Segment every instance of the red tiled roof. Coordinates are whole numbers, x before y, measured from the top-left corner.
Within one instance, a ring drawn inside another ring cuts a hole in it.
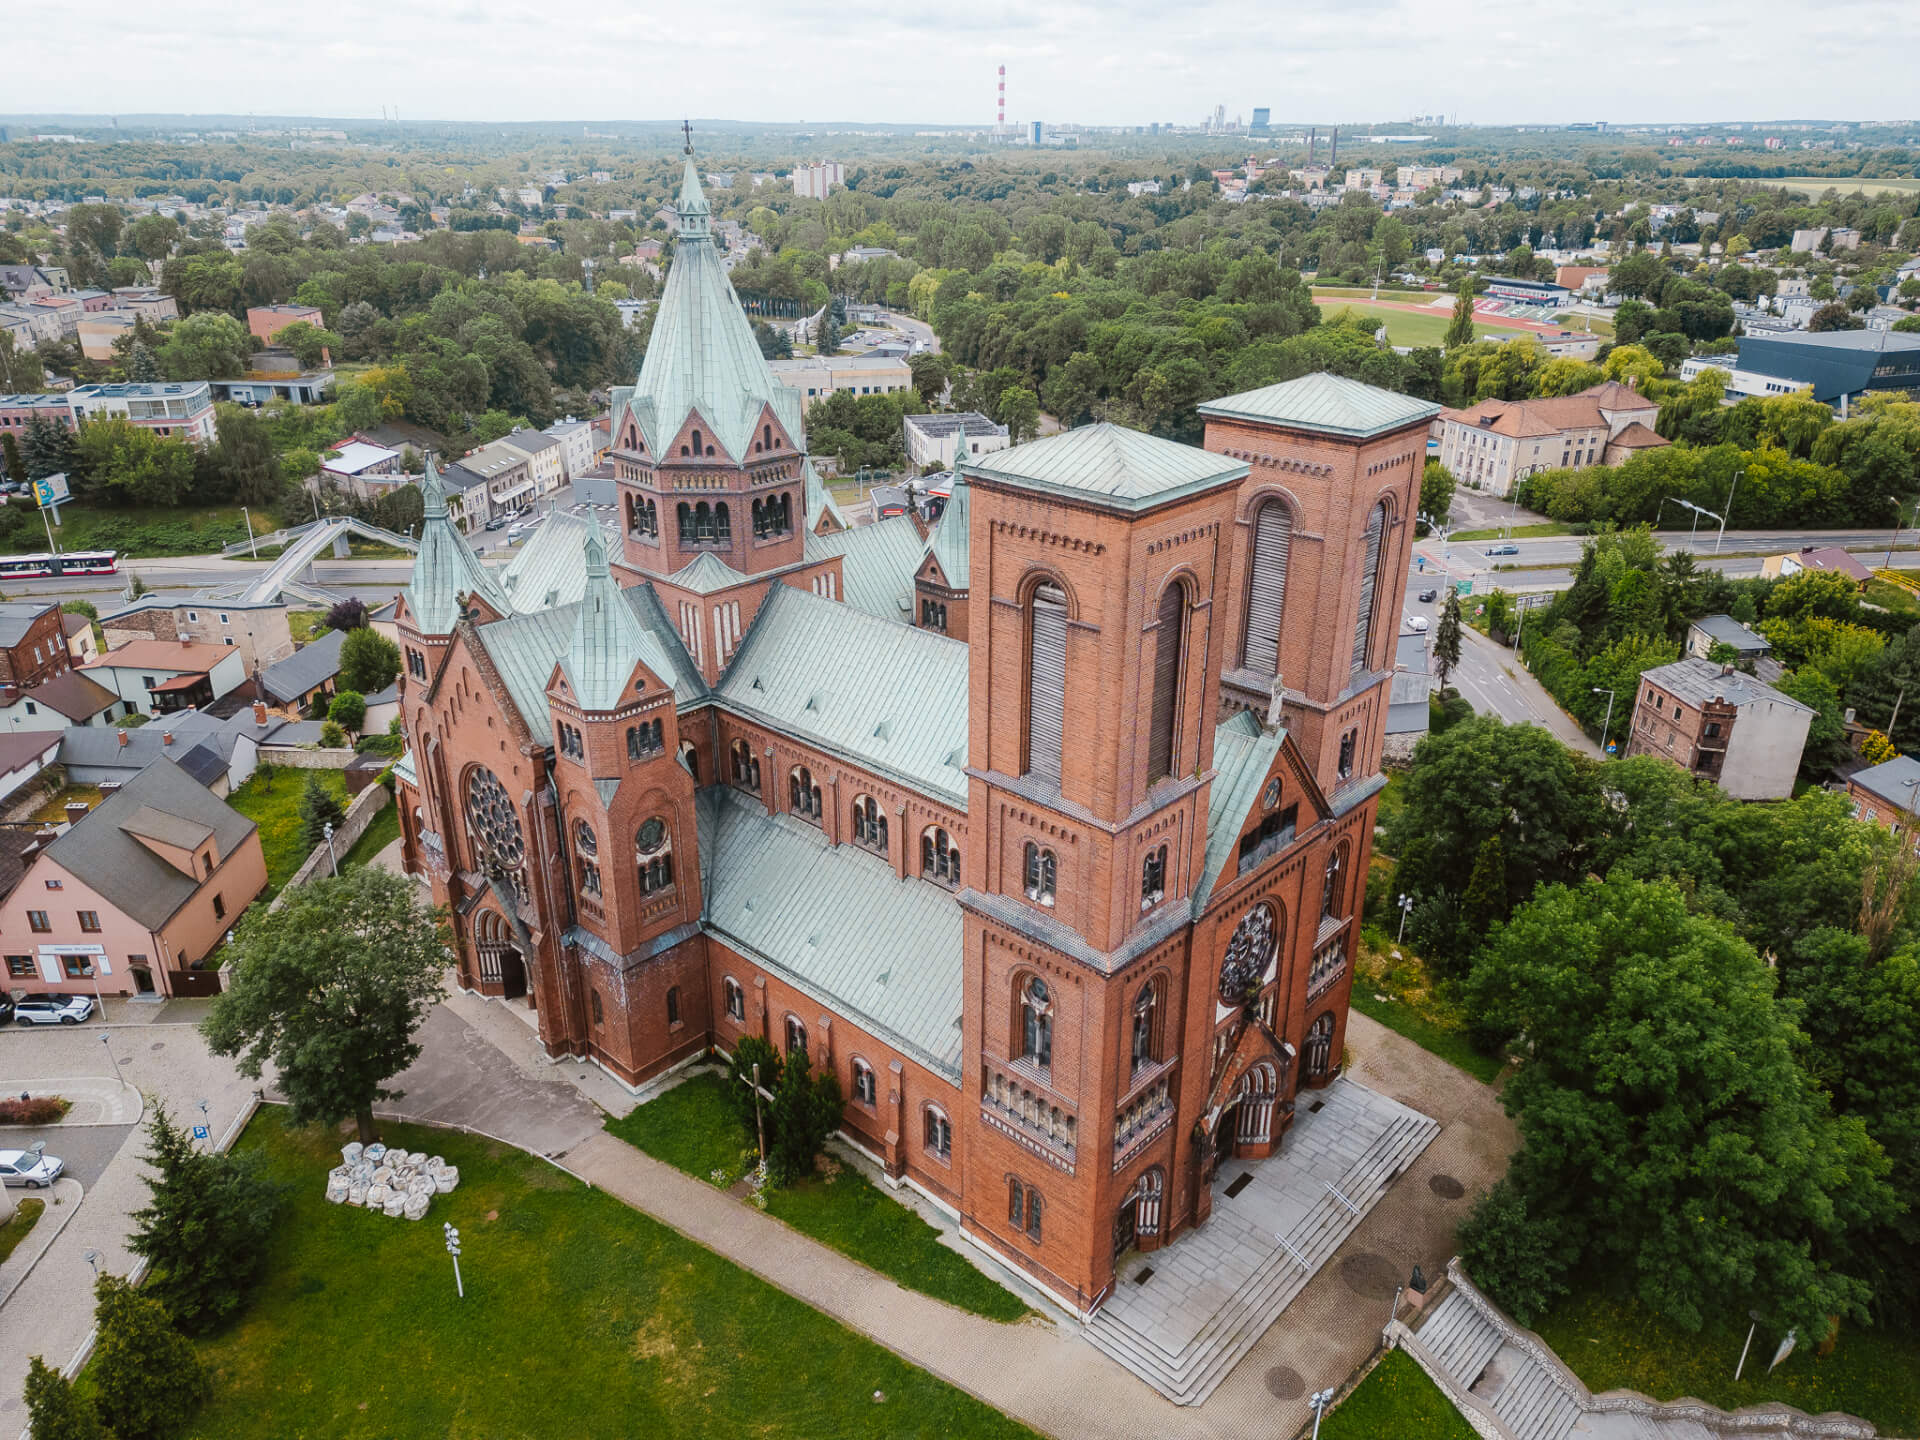
[[[1609,447],[1618,446],[1629,449],[1656,448],[1668,445],[1669,441],[1641,422],[1635,421],[1627,426],[1609,442]]]

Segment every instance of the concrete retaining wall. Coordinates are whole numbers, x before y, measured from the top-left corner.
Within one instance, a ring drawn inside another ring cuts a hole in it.
[[[393,800],[385,786],[374,784],[357,796],[348,808],[341,824],[337,826],[331,844],[331,857],[343,858],[371,824],[375,816]],[[313,850],[272,903],[270,911],[278,909],[289,891],[331,873],[332,865],[328,844],[324,842]]]
[[[309,749],[302,747],[265,745],[259,748],[259,763],[303,769],[345,769],[356,758],[352,747]]]

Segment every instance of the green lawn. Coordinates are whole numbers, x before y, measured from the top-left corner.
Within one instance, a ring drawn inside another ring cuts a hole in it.
[[[1920,594],[1907,588],[1876,577],[1868,582],[1863,598],[1866,602],[1900,614],[1905,614],[1920,610]]]
[[[297,641],[308,641],[320,638],[329,632],[329,628],[325,623],[326,609],[303,609],[289,608],[287,614],[289,627],[292,638]]]
[[[67,784],[50,796],[28,819],[33,822],[50,823],[63,822],[66,818],[65,805],[70,802],[85,802],[90,808],[98,805],[104,797],[98,786],[81,784]]]
[[[1475,1440],[1474,1430],[1414,1360],[1398,1349],[1385,1353],[1380,1362],[1340,1404],[1328,1413],[1319,1430],[1323,1440]]]
[[[341,773],[335,770],[304,770],[288,767],[263,766],[227,799],[229,805],[257,823],[268,874],[268,887],[259,898],[270,901],[310,854],[303,832],[298,808],[308,775],[317,775],[345,806],[349,800]]]
[[[384,1126],[388,1142],[441,1154],[461,1168],[460,1189],[435,1199],[426,1221],[411,1223],[324,1202],[323,1173],[338,1157],[336,1131],[286,1132],[272,1110],[253,1121],[240,1146],[265,1152],[289,1197],[260,1294],[239,1322],[204,1348],[214,1374],[214,1395],[191,1429],[197,1440],[380,1440],[400,1436],[456,1436],[474,1440],[625,1440],[629,1437],[1031,1437],[1032,1432],[647,1217],[516,1150],[454,1133],[400,1125]],[[465,1299],[456,1298],[441,1222],[462,1231]]]
[[[46,1201],[36,1198],[22,1198],[17,1201],[14,1216],[6,1223],[0,1226],[0,1262],[4,1262],[24,1240],[41,1218],[46,1208]]]
[[[1823,1358],[1804,1343],[1769,1377],[1766,1367],[1781,1336],[1761,1326],[1740,1382],[1731,1380],[1748,1327],[1728,1319],[1694,1335],[1652,1315],[1635,1303],[1592,1286],[1561,1305],[1535,1328],[1592,1392],[1627,1387],[1666,1401],[1689,1395],[1727,1409],[1775,1400],[1814,1414],[1834,1409],[1864,1418],[1888,1435],[1920,1434],[1920,1335],[1844,1325],[1832,1354]]]
[[[1357,950],[1351,1004],[1357,1010],[1484,1083],[1491,1084],[1505,1066],[1503,1060],[1476,1050],[1467,1036],[1465,1011],[1430,980],[1423,962],[1406,946],[1392,944],[1392,933],[1365,927]],[[1392,958],[1397,949],[1401,959]]]
[[[1564,537],[1573,535],[1577,533],[1573,527],[1556,521],[1513,526],[1510,537],[1502,527],[1494,527],[1454,532],[1449,539],[1454,542],[1468,542],[1482,540],[1505,538],[1519,539]]]
[[[344,871],[368,864],[390,843],[400,837],[400,815],[397,803],[389,803],[377,813],[360,838],[340,860],[340,869]]]
[[[53,529],[62,550],[113,548],[135,558],[214,553],[227,544],[246,538],[247,530],[241,506],[96,508],[75,503],[61,507],[62,522]],[[253,515],[255,533],[270,531],[274,526],[266,516]]]
[[[803,1233],[892,1278],[901,1285],[994,1320],[1013,1322],[1029,1312],[1024,1302],[939,1241],[939,1232],[913,1211],[867,1180],[858,1170],[828,1159],[822,1161],[822,1174],[797,1186],[767,1192],[767,1211]],[[754,1138],[726,1101],[723,1077],[706,1071],[607,1125],[611,1132],[640,1149],[703,1180],[729,1187],[752,1166],[756,1157]]]
[[[1389,344],[1414,347],[1436,347],[1440,345],[1451,322],[1451,309],[1440,309],[1412,311],[1361,302],[1344,302],[1321,305],[1323,321],[1332,320],[1341,310],[1351,310],[1387,326]],[[1515,326],[1490,325],[1476,322],[1476,338],[1510,338],[1517,333],[1532,333]]]
[[[1911,178],[1863,179],[1856,177],[1788,177],[1783,179],[1760,182],[1768,186],[1788,189],[1810,198],[1816,198],[1831,188],[1844,195],[1862,192],[1871,197],[1883,195],[1910,196],[1920,191],[1920,179]]]

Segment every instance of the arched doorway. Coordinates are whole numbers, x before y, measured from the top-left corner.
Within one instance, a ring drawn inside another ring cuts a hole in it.
[[[520,998],[528,994],[526,963],[506,919],[497,911],[486,909],[477,913],[474,931],[474,945],[483,992],[509,999]]]
[[[1117,1211],[1114,1226],[1114,1254],[1116,1259],[1128,1249],[1136,1245],[1143,1250],[1156,1248],[1159,1242],[1164,1185],[1164,1172],[1156,1165],[1142,1174]]]

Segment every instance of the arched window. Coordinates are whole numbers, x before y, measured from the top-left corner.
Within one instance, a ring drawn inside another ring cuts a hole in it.
[[[576,727],[564,722],[557,722],[557,747],[562,756],[577,760],[584,760],[584,746],[582,734]]]
[[[1383,588],[1381,571],[1385,556],[1386,505],[1383,500],[1373,508],[1368,517],[1361,560],[1361,585],[1353,639],[1351,673],[1357,677],[1370,667],[1373,629],[1378,596]]]
[[[630,726],[626,733],[629,760],[638,760],[658,754],[664,747],[663,720],[642,721],[637,726]]]
[[[1009,1177],[1009,1226],[1017,1232],[1025,1228],[1025,1186],[1019,1179]]]
[[[745,993],[743,988],[731,975],[723,978],[723,985],[725,1012],[728,1017],[737,1022],[745,1022]]]
[[[1067,608],[1065,593],[1054,583],[1044,582],[1034,588],[1029,605],[1029,654],[1027,708],[1027,772],[1058,785],[1061,777],[1066,678]]]
[[[695,535],[692,517],[692,510],[688,503],[683,501],[678,504],[676,512],[678,541],[683,545],[694,543]]]
[[[728,505],[724,502],[718,502],[714,509],[714,525],[713,538],[716,543],[723,546],[730,545],[731,541],[730,515]]]
[[[1322,918],[1345,918],[1344,877],[1347,847],[1343,842],[1329,854],[1324,874]]]
[[[636,860],[641,894],[645,896],[667,889],[673,884],[673,861],[671,832],[662,817],[652,817],[642,823],[636,835]]]
[[[924,1113],[924,1144],[927,1151],[943,1161],[951,1160],[951,1128],[947,1115],[937,1107],[928,1105]]]
[[[1020,995],[1021,1028],[1019,1057],[1043,1069],[1050,1068],[1051,1057],[1052,1003],[1049,987],[1041,977],[1033,976],[1023,985]]]
[[[691,443],[692,453],[697,456],[706,453],[703,449],[702,432],[696,429],[691,432]]]
[[[804,1024],[791,1014],[787,1014],[784,1025],[787,1057],[791,1058],[797,1054],[804,1056],[807,1046],[807,1036]]]
[[[677,986],[668,987],[665,998],[667,1022],[670,1027],[679,1025],[681,1021],[680,1010],[679,991]]]
[[[1263,676],[1271,676],[1279,671],[1279,644],[1284,606],[1287,569],[1293,523],[1292,510],[1282,501],[1275,499],[1262,504],[1253,519],[1247,606],[1241,665]]]
[[[518,815],[506,789],[491,771],[477,766],[468,775],[466,786],[466,821],[476,869],[494,879],[510,882],[518,898],[526,898],[524,838]]]
[[[1177,583],[1168,585],[1161,597],[1157,611],[1152,679],[1148,761],[1148,783],[1176,774],[1181,665],[1186,608],[1184,588]]]
[[[1056,883],[1056,858],[1054,852],[1029,841],[1024,848],[1024,881],[1027,898],[1036,903],[1050,907],[1054,904]]]
[[[760,499],[754,499],[751,506],[751,520],[754,538],[762,538],[768,533],[766,507]]]
[[[603,1003],[598,989],[589,991],[590,1008],[592,1023],[597,1027],[603,1026],[604,1020]]]
[[[578,894],[596,903],[602,898],[602,883],[597,858],[597,838],[591,825],[585,819],[575,821],[573,840],[578,862]]]
[[[804,766],[796,766],[790,773],[790,808],[793,813],[816,823],[820,822],[823,812],[822,788],[815,784],[808,768]]]
[[[1038,1245],[1042,1238],[1042,1199],[1036,1188],[1028,1187],[1026,1195],[1026,1233],[1029,1239]]]
[[[869,1107],[875,1106],[877,1102],[877,1085],[873,1068],[863,1059],[855,1056],[851,1065],[854,1100]]]
[[[1357,728],[1348,731],[1341,737],[1337,767],[1338,776],[1343,779],[1350,777],[1354,769],[1358,732]]]
[[[1143,857],[1141,893],[1141,908],[1144,912],[1159,903],[1165,897],[1168,846],[1162,845],[1150,851]]]
[[[678,752],[680,760],[697,785],[700,781],[699,755],[696,748],[690,741],[682,741]]]
[[[922,835],[922,876],[951,887],[960,883],[960,851],[946,830],[940,827],[928,827]]]
[[[766,449],[770,450],[775,448],[775,441],[772,433],[770,424],[763,425],[763,444]]]
[[[856,843],[884,855],[888,849],[888,821],[879,804],[870,796],[859,796],[853,804],[853,830]]]
[[[1156,987],[1150,982],[1143,986],[1134,1003],[1132,1022],[1131,1051],[1131,1073],[1135,1074],[1156,1062],[1155,1029],[1157,1003]]]
[[[1308,1076],[1315,1079],[1323,1077],[1328,1073],[1331,1061],[1332,1038],[1334,1026],[1334,1015],[1329,1012],[1321,1015],[1314,1021],[1307,1031],[1304,1050],[1305,1070]]]
[[[731,779],[734,784],[752,793],[760,794],[761,782],[760,762],[746,739],[736,739],[731,746],[729,753]]]

